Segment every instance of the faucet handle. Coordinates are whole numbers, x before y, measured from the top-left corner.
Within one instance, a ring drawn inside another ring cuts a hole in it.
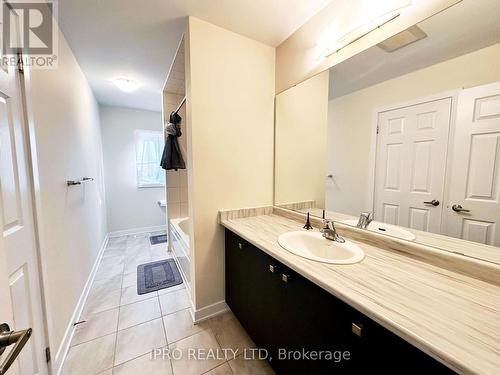
[[[373,212],[371,211],[364,211],[366,212],[361,212],[360,216],[367,217],[365,218],[369,219],[373,216]]]

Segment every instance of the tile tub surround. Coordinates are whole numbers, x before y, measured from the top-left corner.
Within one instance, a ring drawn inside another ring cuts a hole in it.
[[[266,362],[243,360],[242,355],[222,361],[178,361],[166,359],[151,360],[151,349],[166,348],[187,348],[214,349],[229,348],[233,349],[253,347],[253,343],[232,313],[228,312],[195,325],[192,320],[188,295],[184,284],[139,296],[137,292],[137,265],[170,257],[166,244],[150,245],[147,234],[116,237],[111,239],[103,255],[97,277],[93,284],[81,318],[82,323],[76,326],[69,351],[62,368],[61,375],[89,375],[94,374],[117,375],[135,375],[141,373],[149,375],[183,375],[209,373],[239,374],[251,369],[256,371],[249,373],[274,374]]]
[[[308,260],[295,255],[281,248],[277,241],[280,234],[290,231],[302,230],[302,215],[297,216],[284,210],[274,209],[272,214],[260,212],[257,216],[244,215],[242,210],[235,210],[236,214],[221,213],[221,224],[316,284],[355,308],[375,321],[459,373],[493,374],[500,373],[500,337],[495,333],[500,332],[500,286],[454,270],[447,269],[441,255],[437,255],[437,260],[434,264],[429,253],[419,257],[415,249],[406,252],[397,248],[393,242],[388,247],[384,239],[372,238],[377,234],[361,233],[369,238],[356,237],[356,231],[339,229],[340,233],[362,247],[366,257],[361,263],[350,265],[329,265]],[[496,267],[497,281],[500,274],[500,268]],[[315,221],[313,225],[318,225],[319,221]],[[494,271],[494,265],[489,270]]]

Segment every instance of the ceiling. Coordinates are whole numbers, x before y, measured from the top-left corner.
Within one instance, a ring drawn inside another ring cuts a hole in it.
[[[59,24],[92,88],[99,104],[161,111],[161,91],[184,29],[186,16],[191,15],[240,34],[272,46],[277,46],[316,13],[332,0],[146,0],[142,2],[135,0],[59,0]],[[123,93],[110,82],[117,77],[124,77],[139,82],[141,87],[133,93]]]
[[[498,17],[500,13],[500,0],[464,0],[463,1],[437,14],[418,24],[419,28],[427,34],[427,38],[421,40],[390,53],[386,52],[377,46],[371,48],[335,66],[330,69],[330,98],[339,97],[370,86],[459,56],[500,42],[500,23]]]

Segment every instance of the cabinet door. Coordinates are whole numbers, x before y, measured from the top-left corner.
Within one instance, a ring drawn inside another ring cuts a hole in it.
[[[248,332],[258,347],[264,349],[268,350],[272,363],[276,357],[278,347],[281,341],[280,337],[282,316],[283,312],[283,302],[280,295],[281,291],[280,279],[278,271],[281,266],[276,260],[257,248],[250,245],[248,251],[247,266],[249,271],[248,280],[248,299],[252,316],[249,321]]]
[[[283,271],[282,290],[281,294],[284,308],[281,336],[283,342],[281,346],[289,352],[298,353],[323,353],[323,360],[306,358],[300,359],[291,359],[280,364],[281,373],[294,374],[312,373],[316,374],[349,373],[351,366],[351,308],[334,297],[332,295],[292,270],[286,269]],[[331,353],[332,358],[325,358],[326,352]],[[347,358],[341,359],[344,352]]]
[[[243,326],[247,328],[248,324],[252,314],[248,299],[247,267],[246,266],[248,255],[246,249],[246,242],[230,231],[226,229],[225,242],[225,283],[226,289],[225,294],[226,302]]]
[[[362,328],[360,337],[357,337],[357,349],[359,356],[358,360],[354,362],[358,373],[366,372],[367,370],[381,372],[388,374],[414,373],[423,374],[427,373],[436,374],[454,374],[454,372],[428,355],[367,317],[356,311],[353,320]]]
[[[227,230],[226,231],[226,302],[247,332],[258,347],[269,351],[272,356],[277,346],[277,341],[279,337],[279,325],[282,309],[282,302],[279,295],[279,276],[270,270],[279,263],[259,249]]]

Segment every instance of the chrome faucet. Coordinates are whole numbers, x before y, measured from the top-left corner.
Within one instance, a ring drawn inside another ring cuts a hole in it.
[[[373,213],[371,212],[362,212],[360,215],[357,225],[357,227],[362,229],[366,229],[368,226],[373,220]]]
[[[323,228],[320,230],[323,235],[323,237],[329,240],[335,241],[340,243],[344,243],[345,241],[346,240],[339,235],[338,236],[333,220],[324,219],[323,222]]]

